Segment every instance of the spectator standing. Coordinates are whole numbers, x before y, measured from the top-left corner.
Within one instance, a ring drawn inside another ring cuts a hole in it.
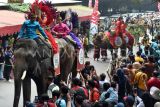
[[[83,96],[78,95],[76,96],[75,97],[75,102],[74,100],[75,104],[75,107],[82,107],[82,105],[84,100]]]
[[[124,101],[126,106],[124,107],[133,107],[135,101],[133,97],[134,96],[126,96],[125,98],[124,96]]]
[[[4,73],[4,77],[8,82],[10,78],[10,74],[13,67],[12,54],[11,47],[7,47],[7,49],[5,53],[5,60]]]
[[[108,89],[110,88],[110,84],[108,83],[104,83],[103,86],[103,91],[100,97],[100,101],[105,101],[106,98],[105,97],[106,94]]]
[[[3,73],[4,61],[4,56],[2,51],[0,51],[0,80],[1,80],[5,79],[3,77]]]
[[[96,87],[95,82],[93,80],[89,80],[88,82],[89,88],[90,86],[90,91],[89,98],[90,102],[95,103],[97,101],[99,101],[100,95],[99,91]]]
[[[141,52],[139,50],[136,54],[135,58],[135,62],[143,63],[144,61],[144,60],[141,56]]]
[[[61,88],[61,92],[59,97],[56,102],[57,107],[67,107],[67,98],[68,90],[67,86],[62,86]]]
[[[156,67],[155,68],[155,64],[154,61],[155,63],[154,58],[153,56],[149,56],[148,58],[148,62],[143,65],[146,67],[146,72],[145,72],[147,75],[149,80],[152,75]]]
[[[99,86],[101,87],[99,87],[100,93],[102,93],[104,88],[103,89],[103,84],[106,83],[105,78],[106,80],[106,76],[103,72],[100,76]]]
[[[90,76],[90,61],[86,61],[85,64],[84,70],[83,68],[82,70],[82,74],[85,80],[86,79],[87,81],[87,77]]]
[[[153,77],[151,77],[147,82],[147,86],[149,91],[151,87],[154,86],[160,89],[160,80],[158,79],[159,73],[160,72],[154,71],[153,73]]]
[[[141,97],[144,104],[144,107],[153,107],[154,105],[153,99],[149,93],[148,92],[144,92],[142,95],[142,97]]]
[[[107,90],[106,94],[109,94],[109,97],[104,101],[110,102],[114,105],[116,105],[118,102],[118,92],[116,90],[116,83],[112,82],[111,85],[111,87]]]
[[[128,91],[130,91],[129,86],[130,88],[129,83],[129,81],[127,79],[124,74],[123,69],[119,69],[117,70],[118,82],[118,100],[119,102],[123,102],[123,97],[125,97],[125,94],[131,93]]]
[[[85,58],[89,58],[87,54],[88,52],[88,44],[89,46],[88,40],[87,33],[85,33],[83,41],[83,46],[84,50]]]
[[[55,91],[59,91],[59,87],[55,84],[53,82],[53,76],[49,76],[48,78],[48,82],[47,80],[49,86],[48,87],[47,93],[50,99],[51,97],[52,99],[52,92]]]
[[[131,86],[133,86],[134,82],[134,78],[136,73],[135,74],[135,69],[133,69],[133,65],[132,64],[128,64],[130,65],[127,65],[128,73],[128,78]]]
[[[135,75],[134,84],[138,85],[136,86],[137,88],[138,96],[140,96],[140,98],[145,90],[146,92],[147,88],[146,84],[148,77],[146,76],[148,75],[144,73],[146,69],[147,68],[143,67],[139,69],[141,70]]]

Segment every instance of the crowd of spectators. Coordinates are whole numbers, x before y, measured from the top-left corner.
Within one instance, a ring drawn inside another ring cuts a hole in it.
[[[125,59],[121,60],[121,64],[117,69],[116,67],[116,72],[112,75],[110,80],[109,81],[105,72],[101,74],[98,76],[96,71],[93,65],[92,66],[88,60],[87,62],[86,60],[84,69],[80,72],[77,73],[77,77],[72,79],[71,86],[71,87],[67,86],[64,81],[59,86],[54,83],[54,77],[48,77],[48,85],[49,85],[47,93],[36,99],[35,100],[34,104],[35,102],[36,106],[35,105],[31,103],[27,103],[28,107],[43,107],[41,106],[48,105],[45,107],[160,107],[160,78],[159,80],[160,72],[155,61],[154,56],[146,56],[145,59],[142,55],[141,57],[139,50],[136,55],[131,54]]]

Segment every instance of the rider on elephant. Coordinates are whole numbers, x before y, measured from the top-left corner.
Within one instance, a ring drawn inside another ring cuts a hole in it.
[[[57,23],[52,29],[52,32],[59,38],[63,38],[64,39],[68,42],[70,42],[75,46],[79,48],[81,45],[79,41],[78,42],[77,38],[74,33],[72,33],[70,29],[69,29],[67,25],[62,22],[62,18],[60,16],[59,18],[58,16],[57,21],[58,25]],[[67,38],[68,33],[70,35],[72,39],[71,40],[68,36]]]
[[[40,38],[37,34],[37,30],[40,32],[45,39],[46,41],[48,38],[44,31],[40,25],[39,22],[36,21],[36,15],[32,13],[31,12],[30,19],[31,20],[26,20],[23,24],[21,28],[20,32],[18,36],[18,39],[23,38],[27,39],[31,39],[35,40],[38,45],[43,43],[40,42],[42,41],[38,39],[40,39]]]

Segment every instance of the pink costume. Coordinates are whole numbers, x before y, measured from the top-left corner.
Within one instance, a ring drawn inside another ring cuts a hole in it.
[[[62,23],[58,24],[57,24],[53,27],[52,32],[56,33],[60,33],[57,35],[55,35],[59,38],[64,37],[66,37],[66,36],[70,31],[70,30],[66,24]]]

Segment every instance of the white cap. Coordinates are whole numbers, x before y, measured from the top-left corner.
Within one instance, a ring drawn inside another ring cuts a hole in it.
[[[154,105],[154,107],[160,107],[160,102],[156,102]]]
[[[153,86],[152,88],[151,86],[150,93],[151,95],[154,99],[159,100],[160,100],[160,89],[156,88],[158,87]]]

